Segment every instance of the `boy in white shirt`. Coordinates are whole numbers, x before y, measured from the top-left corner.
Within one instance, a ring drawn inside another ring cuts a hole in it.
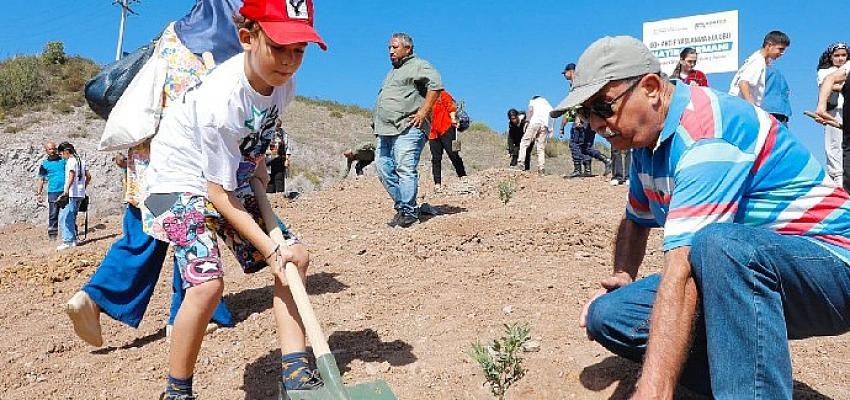
[[[790,38],[784,33],[780,31],[771,31],[764,38],[762,48],[752,54],[743,64],[732,79],[729,91],[730,95],[737,96],[757,106],[761,107],[765,89],[766,69],[768,64],[782,56],[787,48],[790,46]]]
[[[294,2],[275,0],[246,0],[235,19],[244,52],[219,65],[164,118],[151,145],[151,160],[147,174],[148,194],[142,205],[145,230],[154,237],[174,244],[176,260],[188,291],[174,323],[169,364],[168,384],[160,399],[193,399],[192,379],[205,328],[223,292],[223,274],[218,241],[220,235],[236,256],[245,272],[256,272],[269,264],[273,269],[275,283],[273,308],[282,358],[282,390],[314,389],[323,383],[308,366],[304,330],[283,273],[286,262],[296,263],[303,279],[309,260],[306,247],[284,229],[288,246],[281,248],[265,232],[250,181],[258,178],[264,189],[268,182],[264,154],[274,134],[275,120],[294,96],[293,76],[300,66],[308,43],[316,43],[324,50],[326,46],[313,27],[313,0]]]

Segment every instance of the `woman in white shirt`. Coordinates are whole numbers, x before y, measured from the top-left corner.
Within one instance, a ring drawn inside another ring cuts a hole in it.
[[[58,246],[57,250],[61,251],[71,247],[77,246],[77,241],[76,218],[80,204],[86,195],[86,189],[91,177],[84,161],[77,154],[73,145],[67,142],[63,142],[58,146],[58,150],[61,157],[66,160],[65,175],[65,183],[63,192],[60,197],[68,197],[68,202],[60,212],[59,223],[62,234],[63,243]]]

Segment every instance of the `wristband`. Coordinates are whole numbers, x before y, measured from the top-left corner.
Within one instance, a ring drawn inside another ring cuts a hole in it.
[[[269,255],[265,256],[265,258],[263,259],[267,260],[272,256],[278,253],[278,252],[280,248],[280,244],[277,244],[276,246]]]

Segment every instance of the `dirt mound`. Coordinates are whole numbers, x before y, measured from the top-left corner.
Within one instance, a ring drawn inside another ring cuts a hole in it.
[[[408,229],[387,227],[393,212],[388,196],[374,176],[328,184],[324,190],[290,201],[282,197],[272,198],[277,210],[311,248],[312,260],[309,293],[347,383],[384,378],[402,399],[489,399],[480,371],[467,354],[472,342],[500,336],[504,323],[528,322],[542,350],[525,354],[528,373],[507,396],[516,399],[624,399],[636,379],[637,365],[616,357],[586,338],[576,323],[580,308],[601,277],[610,271],[611,240],[624,205],[625,187],[610,187],[602,177],[570,180],[505,170],[489,170],[463,179],[447,178],[443,189],[435,194],[423,180],[421,199],[442,213]],[[106,347],[94,350],[74,336],[60,306],[85,282],[120,229],[118,218],[110,218],[89,236],[93,241],[66,253],[56,253],[44,239],[43,228],[17,224],[0,230],[0,351],[4,372],[0,378],[3,399],[155,398],[163,386],[168,347],[163,333],[170,295],[170,264],[164,270],[146,318],[137,331],[103,317]],[[196,390],[206,399],[275,399],[279,357],[271,322],[271,282],[268,274],[242,275],[237,268],[227,268],[226,299],[238,322],[237,327],[218,330],[205,339],[195,378]],[[813,339],[792,343],[797,398],[850,398],[850,334],[835,338]],[[661,266],[660,234],[654,231],[643,272],[649,273]]]

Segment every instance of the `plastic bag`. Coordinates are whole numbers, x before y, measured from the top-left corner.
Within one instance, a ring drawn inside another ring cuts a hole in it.
[[[136,50],[124,57],[106,66],[94,77],[85,84],[85,97],[90,108],[99,116],[104,119],[108,118],[112,110],[133,79],[154,53],[156,40]]]

